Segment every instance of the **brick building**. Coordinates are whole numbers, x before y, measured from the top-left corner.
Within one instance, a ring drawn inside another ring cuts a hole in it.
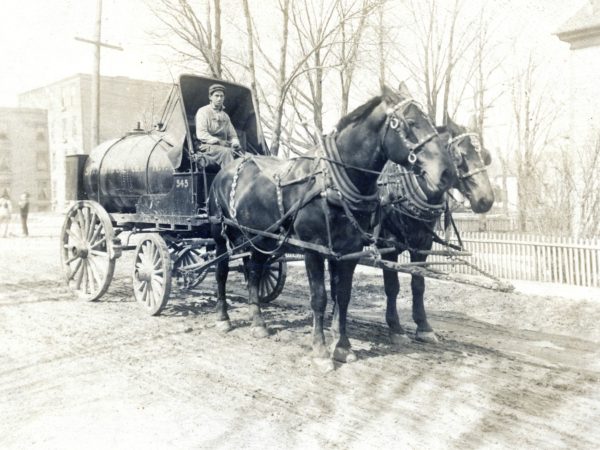
[[[54,209],[61,212],[65,206],[65,156],[71,154],[86,154],[90,152],[91,126],[91,89],[92,77],[87,74],[78,74],[73,76],[19,95],[19,106],[24,107],[47,109],[48,137],[48,145],[50,154],[51,182],[51,191]],[[139,121],[143,128],[150,128],[156,120],[172,84],[119,77],[101,77],[100,122],[99,142],[121,136],[134,128]]]
[[[17,203],[20,196],[23,192],[28,192],[30,196],[30,211],[44,211],[50,209],[50,171],[47,132],[47,113],[44,109],[21,108],[10,108],[0,107],[0,193],[7,191],[13,204],[13,211],[17,211]]]

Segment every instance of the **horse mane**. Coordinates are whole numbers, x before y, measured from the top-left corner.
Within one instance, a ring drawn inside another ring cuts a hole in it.
[[[380,104],[382,100],[382,96],[378,96],[373,98],[364,104],[358,107],[351,112],[341,118],[338,122],[335,128],[338,132],[342,130],[349,125],[361,120],[370,115],[373,110]]]

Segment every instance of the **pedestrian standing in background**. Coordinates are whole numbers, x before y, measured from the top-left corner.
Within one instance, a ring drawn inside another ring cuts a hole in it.
[[[5,189],[0,199],[0,232],[2,232],[2,225],[4,228],[2,236],[7,238],[8,232],[8,228],[10,223],[12,210],[12,204],[9,198],[8,193]]]
[[[22,235],[27,238],[28,235],[28,230],[27,223],[29,208],[29,196],[28,192],[24,192],[20,197],[18,204],[19,205],[21,222],[22,230]]]

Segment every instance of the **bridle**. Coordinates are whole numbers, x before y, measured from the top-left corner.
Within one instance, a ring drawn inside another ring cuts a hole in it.
[[[460,182],[477,174],[486,171],[488,165],[485,164],[481,154],[482,152],[479,135],[477,133],[469,132],[465,132],[449,140],[447,146],[447,151],[451,154],[453,163],[455,167],[457,176],[458,176]],[[461,161],[463,157],[462,153],[458,150],[458,143],[462,142],[465,138],[469,138],[478,156],[481,163],[481,167],[468,171],[465,173],[459,169],[457,161]]]
[[[417,160],[416,154],[423,148],[423,146],[439,135],[436,129],[426,114],[424,114],[423,109],[420,104],[413,99],[406,99],[398,103],[386,111],[387,118],[382,130],[381,141],[381,145],[385,150],[385,139],[390,128],[396,133],[404,145],[409,149],[408,162],[411,166],[415,164]],[[431,129],[431,132],[422,139],[415,143],[412,142],[407,138],[406,129],[411,128],[405,115],[407,108],[412,105],[416,107],[422,114],[424,119]]]

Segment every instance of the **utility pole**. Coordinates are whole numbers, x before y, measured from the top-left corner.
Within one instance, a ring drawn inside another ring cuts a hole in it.
[[[122,51],[123,47],[107,44],[101,42],[102,10],[102,0],[97,0],[95,27],[95,40],[91,40],[78,37],[75,37],[76,40],[91,44],[95,46],[95,50],[94,69],[92,75],[92,83],[91,90],[92,94],[91,101],[91,143],[90,150],[99,144],[100,114],[100,67],[101,47],[109,48]]]

